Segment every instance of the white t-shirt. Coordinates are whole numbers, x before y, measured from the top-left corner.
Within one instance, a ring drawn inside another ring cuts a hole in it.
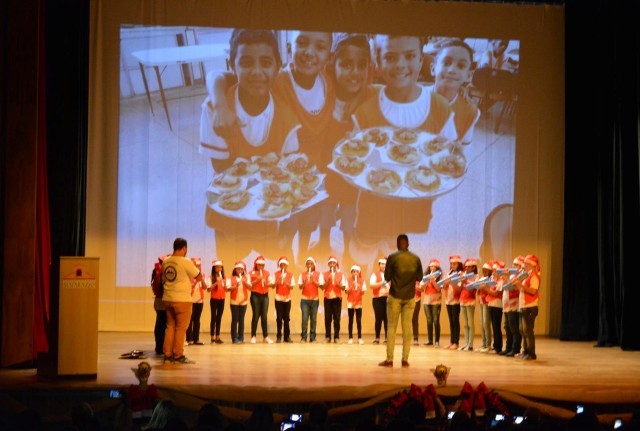
[[[172,255],[165,259],[162,266],[162,273],[164,288],[162,301],[169,302],[192,302],[191,295],[191,279],[196,277],[200,272],[190,258]]]
[[[384,117],[394,126],[408,128],[417,128],[425,122],[431,109],[431,92],[420,86],[420,94],[416,100],[406,103],[394,102],[387,97],[384,88],[379,93],[379,103],[380,109]],[[452,113],[442,129],[438,134],[448,139],[455,140],[457,136]]]
[[[326,89],[324,81],[321,75],[317,75],[316,79],[312,88],[308,90],[298,85],[295,80],[289,66],[286,69],[289,75],[298,100],[303,108],[312,115],[318,115],[324,106],[326,98]]]
[[[237,88],[236,87],[235,97],[236,114],[241,123],[246,125],[240,129],[244,137],[251,146],[258,147],[264,144],[268,137],[274,114],[274,105],[271,93],[269,96],[269,102],[265,110],[256,116],[253,116],[247,113],[240,102]]]

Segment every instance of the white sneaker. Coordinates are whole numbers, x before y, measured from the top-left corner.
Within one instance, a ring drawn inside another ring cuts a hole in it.
[[[348,344],[351,345],[353,344],[353,340],[351,337],[348,341]]]
[[[363,339],[360,338],[358,341],[358,342],[360,345],[364,345],[365,344]]]
[[[256,337],[252,337],[250,341],[251,344],[256,344]]]
[[[274,343],[273,340],[272,341],[269,337],[265,337],[267,338],[264,338],[263,342],[268,344],[272,344]]]

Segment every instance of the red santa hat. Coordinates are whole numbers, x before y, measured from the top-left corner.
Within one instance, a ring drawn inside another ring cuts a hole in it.
[[[337,267],[339,267],[339,263],[336,257],[334,256],[330,256],[327,262],[328,263],[335,262]]]
[[[465,260],[464,265],[465,267],[470,266],[476,266],[477,268],[478,263],[476,259],[474,258],[469,258]]]
[[[386,264],[387,260],[387,258],[386,257],[382,257],[378,260],[378,264]]]
[[[534,255],[527,255],[524,259],[524,263],[531,265],[535,268],[537,272],[540,272],[540,266],[539,259]]]
[[[356,265],[352,265],[351,269],[350,270],[351,272],[356,271],[359,273],[361,272],[361,270],[360,266]]]
[[[493,262],[493,269],[504,268],[505,268],[505,263],[506,262],[497,260]]]
[[[483,269],[493,270],[493,261],[486,261],[482,266]]]
[[[236,261],[234,265],[234,269],[237,268],[238,268],[242,269],[246,271],[246,264],[242,261]]]
[[[223,266],[223,261],[219,259],[214,259],[212,262],[212,266]]]
[[[280,266],[280,265],[284,264],[288,266],[290,264],[285,256],[283,256],[279,258],[277,263],[279,268]]]
[[[461,263],[462,261],[461,256],[459,255],[451,255],[449,258],[449,262],[452,263]]]
[[[265,265],[266,263],[266,261],[264,257],[263,256],[259,256],[254,260],[253,269],[253,270],[257,270],[257,265],[260,264]]]
[[[514,257],[513,263],[514,265],[518,265],[523,266],[524,264],[524,257],[520,255],[515,258]]]
[[[440,261],[436,258],[434,258],[429,261],[428,266],[434,266],[439,267],[440,265]]]
[[[311,261],[314,267],[316,267],[316,262],[314,258],[312,257],[308,257],[305,261],[305,263]]]

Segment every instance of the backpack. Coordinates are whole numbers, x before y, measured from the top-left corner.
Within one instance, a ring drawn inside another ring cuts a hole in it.
[[[162,270],[162,263],[156,262],[152,271],[151,276],[151,284],[152,290],[156,298],[162,298],[163,294]]]

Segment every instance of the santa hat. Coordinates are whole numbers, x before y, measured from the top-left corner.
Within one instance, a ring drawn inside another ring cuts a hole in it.
[[[201,264],[201,258],[199,257],[195,257],[191,258],[192,261],[196,266],[200,266]]]
[[[461,263],[462,261],[461,256],[459,255],[451,255],[449,258],[449,262],[452,263]]]
[[[470,266],[477,266],[477,260],[474,258],[469,258],[465,260],[464,265],[465,267]]]
[[[212,266],[223,266],[223,261],[219,259],[214,259],[212,262]]]
[[[493,269],[504,268],[505,268],[505,262],[503,261],[494,261],[493,264]]]
[[[332,262],[335,262],[337,267],[339,267],[339,264],[337,258],[333,256],[330,256],[327,262],[328,264]]]
[[[434,258],[430,260],[428,266],[435,266],[439,267],[440,265],[440,261],[436,258]]]
[[[387,260],[386,257],[382,257],[378,260],[378,264],[386,264]]]
[[[281,264],[289,265],[289,263],[286,257],[284,256],[283,256],[278,259],[278,266],[279,268]]]
[[[266,263],[265,258],[262,256],[258,256],[254,261],[253,270],[257,270],[257,265],[260,264],[265,265]]]
[[[314,258],[312,257],[308,257],[305,261],[305,263],[311,261],[314,267],[316,266],[316,262]]]
[[[237,268],[238,268],[242,269],[246,271],[246,264],[242,261],[237,261],[234,265],[234,269]]]
[[[361,271],[361,270],[360,266],[357,265],[353,265],[350,270],[351,271],[356,271],[360,273]]]
[[[524,264],[524,257],[520,255],[515,258],[514,257],[513,263],[514,265],[518,265],[523,266]]]
[[[486,261],[482,266],[483,269],[493,270],[493,261]]]
[[[524,258],[524,262],[527,264],[534,266],[537,272],[540,272],[540,266],[539,259],[534,255],[528,255]]]

